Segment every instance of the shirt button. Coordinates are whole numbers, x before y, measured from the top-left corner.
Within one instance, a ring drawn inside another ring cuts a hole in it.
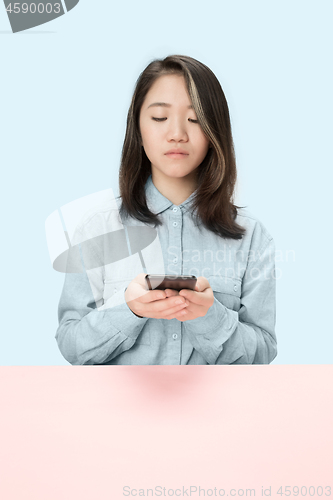
[[[173,263],[177,263],[178,261],[178,259],[176,257],[173,261]]]
[[[234,289],[235,293],[237,290],[237,286],[235,284]]]
[[[114,294],[117,290],[116,287],[115,289],[114,287]]]
[[[179,224],[177,222],[173,222],[173,226],[175,227]]]
[[[178,335],[177,334],[173,334],[172,336],[175,341],[178,337]]]
[[[174,207],[173,210],[173,212],[177,212],[177,207]]]

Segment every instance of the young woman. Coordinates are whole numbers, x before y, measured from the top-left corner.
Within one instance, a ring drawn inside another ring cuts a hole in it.
[[[236,166],[227,101],[216,77],[208,67],[193,58],[178,55],[151,62],[138,79],[130,107],[120,169],[120,198],[116,209],[111,205],[96,209],[80,228],[81,241],[98,228],[98,235],[133,226],[142,226],[142,238],[146,227],[156,227],[158,238],[151,257],[146,252],[144,261],[148,273],[156,272],[156,263],[160,254],[163,264],[163,274],[197,275],[195,290],[148,290],[140,252],[135,252],[127,258],[126,270],[119,271],[119,262],[107,264],[81,274],[67,274],[59,306],[59,326],[56,336],[60,350],[71,364],[268,364],[276,357],[275,314],[275,252],[273,239],[260,221],[232,203],[236,178]],[[95,248],[102,262],[107,249]]]

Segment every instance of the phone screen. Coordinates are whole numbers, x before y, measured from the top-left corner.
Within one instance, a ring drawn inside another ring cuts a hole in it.
[[[149,290],[160,289],[158,290],[173,289],[179,291],[183,289],[189,289],[194,290],[197,280],[196,276],[192,275],[159,275],[147,274],[145,278],[148,286]]]

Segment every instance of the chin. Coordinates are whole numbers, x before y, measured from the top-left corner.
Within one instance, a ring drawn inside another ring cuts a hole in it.
[[[169,177],[175,178],[176,179],[180,179],[184,178],[188,176],[188,174],[180,173],[175,173],[174,175],[170,174],[169,173]]]

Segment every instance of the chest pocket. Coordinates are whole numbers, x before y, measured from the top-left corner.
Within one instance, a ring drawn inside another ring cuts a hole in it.
[[[133,278],[129,278],[125,279],[124,278],[120,280],[108,279],[104,279],[104,286],[103,297],[104,303],[111,298],[114,297],[114,305],[120,304],[124,302],[124,289],[129,285]],[[145,325],[139,335],[133,347],[134,347],[138,344],[149,345],[151,344],[150,333],[149,329]],[[117,299],[117,293],[119,293],[119,299]]]
[[[239,311],[240,307],[241,299],[241,289],[242,283],[240,279],[222,276],[212,275],[207,278],[213,291],[215,298],[226,307],[235,311]]]

